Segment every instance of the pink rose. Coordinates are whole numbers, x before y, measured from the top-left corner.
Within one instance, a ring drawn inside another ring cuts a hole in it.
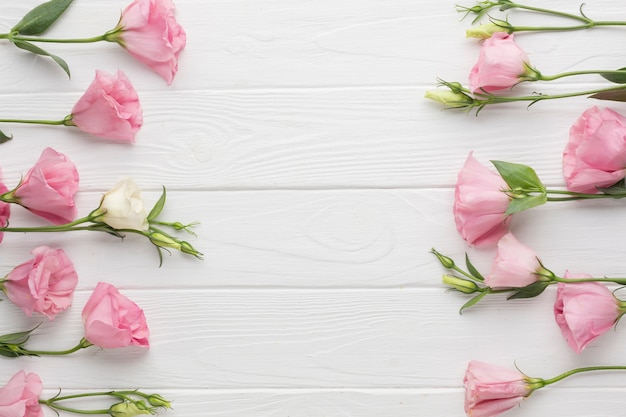
[[[180,52],[186,47],[186,34],[184,30],[177,22],[175,18],[175,6],[171,0],[134,0],[123,12],[118,27],[121,31],[118,36],[119,40],[115,39],[137,59],[150,67],[170,84],[178,70],[178,59]]]
[[[489,38],[485,40],[482,44],[478,61],[469,74],[470,90],[474,93],[490,92],[510,88],[521,81],[531,76],[534,72],[530,67],[528,58],[525,52],[515,43],[513,34],[508,34],[504,32],[496,32]]]
[[[524,287],[537,281],[537,272],[543,269],[538,260],[537,256],[533,250],[518,241],[513,234],[509,232],[502,237],[498,242],[496,256],[492,264],[491,270],[489,274],[485,279],[485,284],[492,288],[507,288]]]
[[[571,191],[585,193],[595,193],[599,191],[595,187],[608,187],[620,181],[625,177],[626,159],[626,117],[608,109],[601,110],[596,107],[592,107],[584,112],[571,128],[569,139],[563,154],[563,171],[567,184],[567,188]]]
[[[477,361],[470,361],[464,378],[465,394],[465,412],[472,417],[493,417],[514,407],[531,394],[533,390],[530,386],[526,376],[517,371]]]
[[[0,389],[0,415],[4,417],[43,417],[44,414],[39,403],[39,397],[42,391],[43,386],[40,377],[34,373],[27,373],[21,370],[11,378],[5,386]]]
[[[501,177],[477,161],[471,152],[459,174],[455,190],[453,210],[457,229],[465,240],[471,244],[482,245],[493,244],[508,232],[508,226],[510,222],[510,216],[504,215],[511,199],[502,191],[509,188]]]
[[[0,201],[0,227],[6,227],[10,216],[10,204],[4,201]],[[8,188],[3,184],[5,183],[0,182],[0,195],[8,192]],[[3,232],[0,232],[0,242],[2,242],[4,234]]]
[[[92,344],[105,348],[113,348],[131,346],[131,345],[149,348],[149,332],[143,310],[126,297],[119,293],[115,287],[107,283],[99,282],[83,309],[82,318],[85,328],[85,338]]]
[[[34,310],[52,319],[59,313],[70,307],[72,299],[78,280],[73,264],[62,249],[52,249],[45,246],[41,246],[31,251],[34,258],[19,265],[10,272],[3,283],[4,290],[11,301],[19,307],[30,317]]]
[[[9,197],[33,213],[57,225],[68,223],[75,219],[77,211],[75,204],[74,197],[78,189],[79,177],[76,167],[68,157],[50,148],[45,148],[39,159],[27,173],[16,189],[11,192]]]
[[[135,135],[141,127],[143,122],[141,107],[136,90],[120,69],[114,76],[98,69],[94,80],[74,106],[71,113],[71,122],[83,131],[93,135],[121,142],[134,143]]]
[[[595,282],[588,282],[567,284],[559,282],[557,292],[557,297],[554,307],[555,318],[558,325],[569,346],[579,354],[591,342],[612,328],[623,312],[620,311],[619,302],[605,285]],[[585,274],[571,274],[566,271],[565,278],[589,278],[592,276]]]

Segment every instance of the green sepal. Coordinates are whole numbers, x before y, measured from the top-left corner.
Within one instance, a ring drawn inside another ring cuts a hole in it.
[[[621,68],[616,71],[620,71],[624,72],[619,74],[611,73],[600,73],[601,76],[611,82],[619,84],[625,84],[626,82],[626,68]]]
[[[25,356],[26,355],[14,351],[9,348],[4,346],[0,346],[0,356],[12,358],[23,356]]]
[[[602,100],[616,101],[621,102],[626,102],[626,90],[614,90],[612,91],[606,91],[594,94],[589,96],[591,98]]]
[[[466,309],[476,304],[477,303],[488,294],[489,294],[489,291],[484,291],[475,296],[467,302],[460,308],[459,313],[460,315]]]
[[[624,180],[620,180],[620,181],[615,184],[614,184],[609,187],[597,187],[598,191],[602,192],[604,194],[615,196],[625,196],[626,198],[626,187],[625,182]]]
[[[166,200],[166,189],[163,185],[163,191],[160,197],[151,210],[147,217],[147,220],[150,221],[156,219],[161,212],[164,207]]]
[[[466,266],[468,271],[472,276],[478,280],[483,281],[484,281],[484,277],[482,275],[474,266],[471,262],[466,252],[465,258]]]
[[[68,76],[68,78],[71,77],[69,68],[66,62],[61,58],[48,52],[29,42],[12,39],[13,43],[19,48],[38,55],[47,56],[54,60],[66,73]]]
[[[496,168],[503,179],[511,189],[523,189],[529,191],[541,191],[546,189],[534,170],[530,167],[526,165],[502,161],[491,160],[491,162]]]
[[[504,215],[509,215],[529,209],[547,203],[547,194],[545,193],[536,195],[519,198],[515,198],[511,200]]]
[[[74,0],[51,0],[37,6],[27,13],[11,30],[11,32],[17,32],[22,35],[39,35],[46,31],[65,11]]]
[[[6,143],[7,142],[12,139],[14,139],[13,138],[12,134],[11,136],[6,135],[4,132],[0,131],[0,144]]]
[[[538,281],[520,288],[514,293],[506,299],[515,299],[532,298],[537,296],[541,294],[551,283],[550,281]]]

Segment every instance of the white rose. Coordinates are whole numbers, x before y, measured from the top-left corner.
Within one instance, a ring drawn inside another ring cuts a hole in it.
[[[95,212],[104,212],[95,220],[106,224],[116,229],[131,229],[145,231],[149,230],[149,224],[147,219],[147,215],[141,195],[141,191],[133,179],[128,178],[121,181],[112,189],[103,195],[100,206]]]

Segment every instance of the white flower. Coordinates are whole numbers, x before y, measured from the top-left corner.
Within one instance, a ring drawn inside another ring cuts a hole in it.
[[[140,189],[132,178],[127,178],[122,180],[112,189],[103,195],[100,206],[94,213],[103,213],[95,219],[95,221],[104,223],[116,229],[131,229],[145,231],[149,230],[149,224],[147,219],[147,215],[141,195]]]

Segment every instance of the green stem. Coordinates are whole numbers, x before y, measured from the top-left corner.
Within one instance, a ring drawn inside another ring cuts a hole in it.
[[[87,216],[69,223],[61,225],[48,226],[30,227],[8,227],[0,228],[0,232],[60,232],[82,230],[100,230],[94,228],[93,225],[80,227],[75,227],[85,223],[91,222],[93,220],[92,216]],[[11,200],[9,200],[2,195],[0,195],[0,201],[14,202]]]
[[[626,89],[626,85],[621,85],[617,87],[581,91],[572,93],[549,95],[539,94],[541,95],[523,96],[512,97],[500,96],[495,96],[490,94],[474,93],[474,94],[478,99],[474,105],[475,107],[501,103],[524,101],[529,101],[533,102],[547,100],[593,95],[594,94],[612,91],[617,91]],[[468,94],[472,93],[468,90],[466,90]]]
[[[574,369],[561,374],[549,379],[542,380],[544,386],[549,385],[562,380],[566,378],[575,374],[586,372],[595,371],[618,370],[626,370],[626,366],[592,366],[588,367],[583,367]]]
[[[45,356],[58,356],[67,355],[75,352],[81,349],[93,346],[93,344],[88,341],[84,338],[82,338],[77,345],[69,349],[60,351],[53,351],[33,350],[21,349],[25,352],[30,355]]]
[[[554,282],[559,282],[571,284],[574,283],[597,282],[608,283],[614,283],[622,285],[626,285],[626,278],[605,278],[607,277],[599,278],[595,277],[587,278],[567,278],[555,276],[553,278]]]
[[[602,70],[586,70],[582,71],[574,71],[561,73],[549,76],[541,75],[537,76],[539,81],[551,81],[567,77],[581,75],[626,75],[626,71],[620,70],[608,70],[610,71]]]
[[[70,407],[59,405],[49,400],[41,400],[40,398],[39,403],[47,406],[53,410],[57,410],[69,412],[77,414],[90,415],[105,415],[110,414],[108,409],[92,410],[88,410],[78,409]]]
[[[565,197],[547,197],[547,201],[572,201],[586,199],[617,199],[626,198],[626,194],[608,194],[602,193],[598,194],[584,193],[580,193],[571,191],[563,190],[545,190],[545,193],[548,194],[565,195]]]
[[[67,125],[68,122],[67,119],[59,120],[43,120],[23,119],[0,119],[0,123],[15,123],[30,124],[53,125]]]
[[[5,39],[22,41],[29,42],[57,43],[92,43],[109,40],[107,34],[103,35],[86,38],[68,38],[64,39],[46,38],[27,36],[17,35],[10,33],[0,34],[0,39]]]

